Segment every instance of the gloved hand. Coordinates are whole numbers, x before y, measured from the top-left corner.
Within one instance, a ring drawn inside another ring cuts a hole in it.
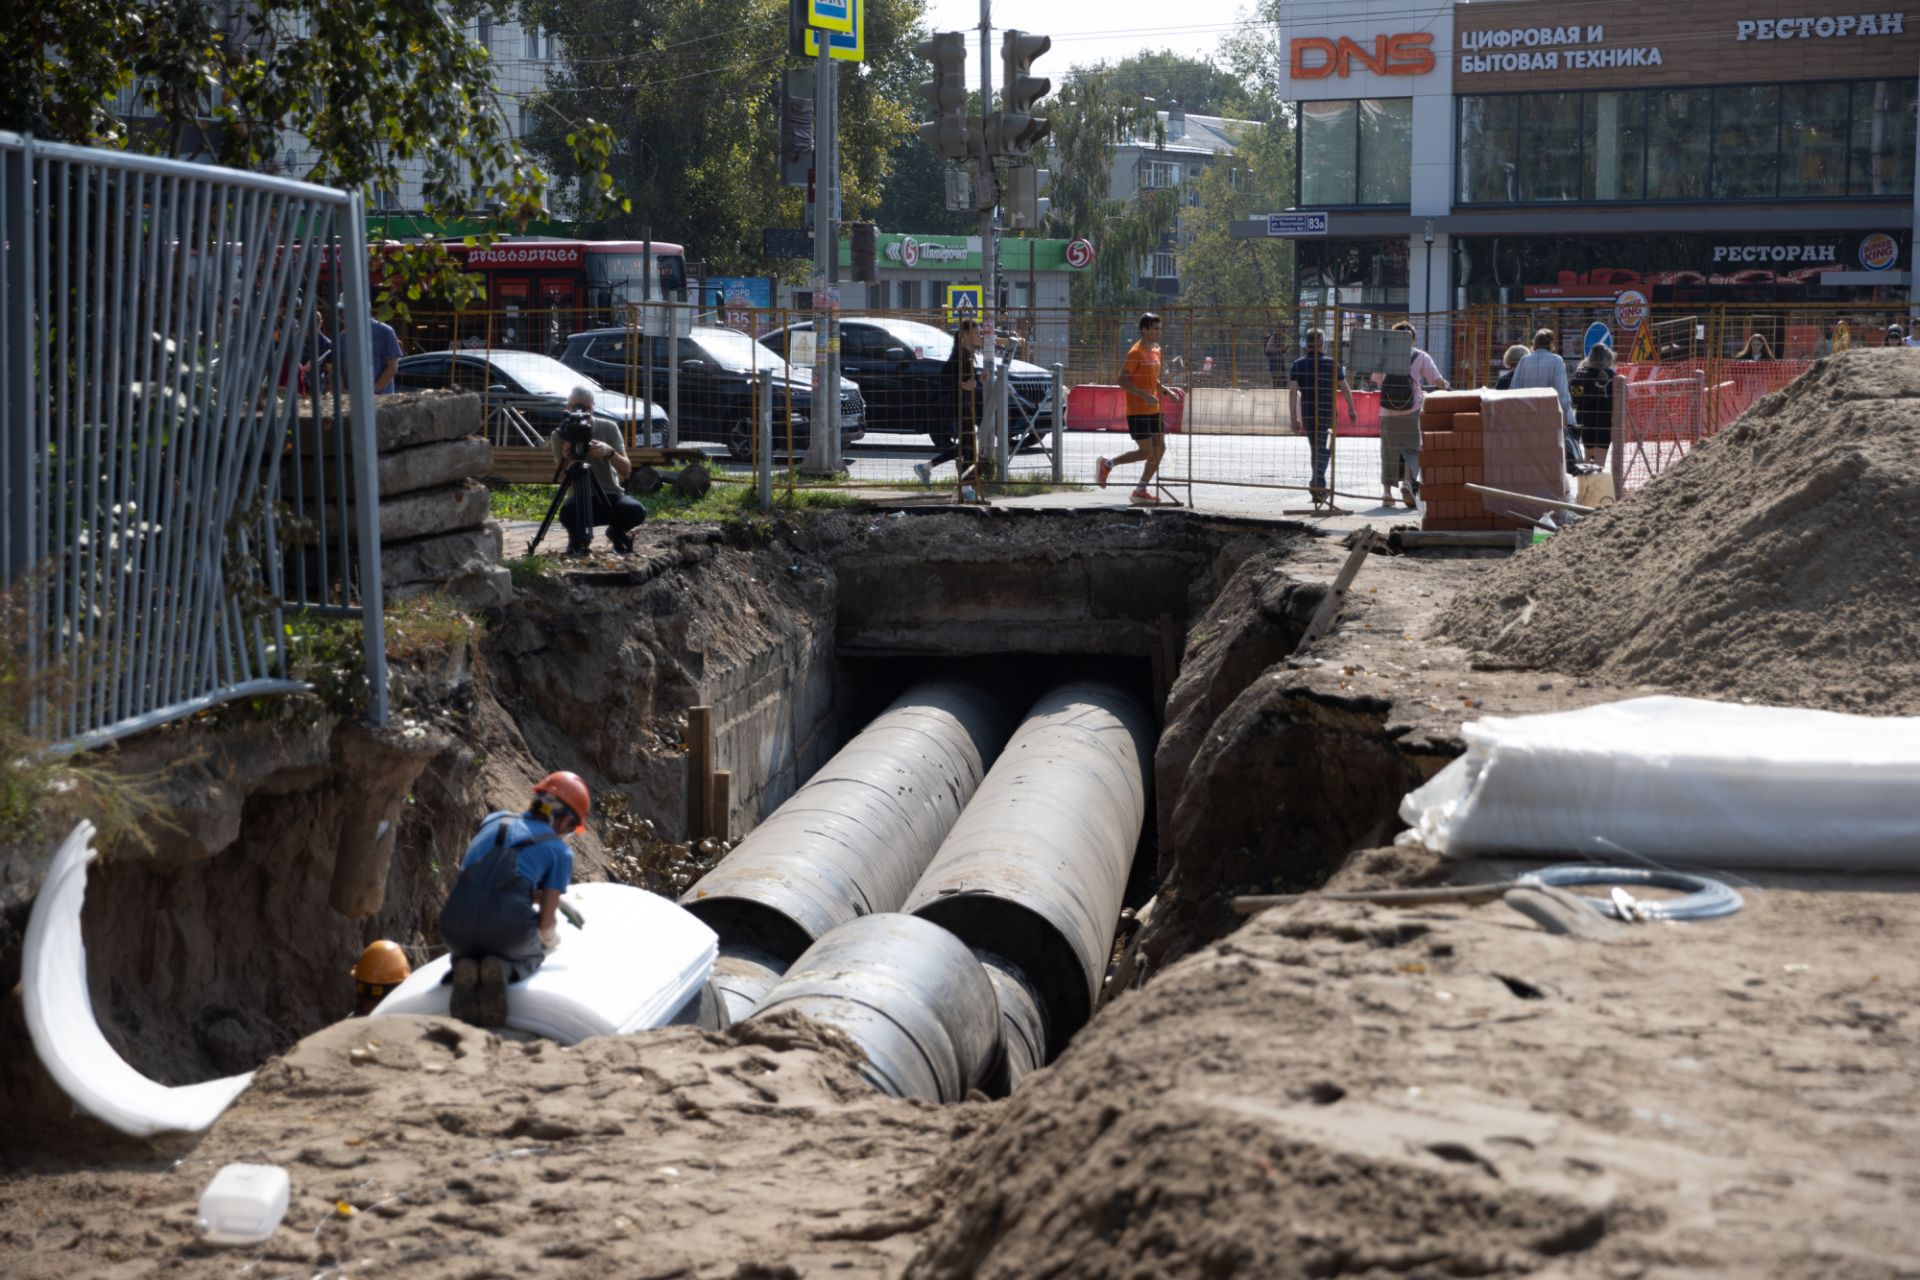
[[[557,949],[560,944],[560,938],[557,927],[538,930],[539,940],[543,949],[543,953],[550,954]]]

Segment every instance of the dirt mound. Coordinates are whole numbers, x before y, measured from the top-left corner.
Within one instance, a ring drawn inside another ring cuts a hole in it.
[[[1452,602],[1438,629],[1459,643],[1520,665],[1596,675],[1624,684],[1655,684],[1694,694],[1883,714],[1920,713],[1920,615],[1912,608],[1911,586],[1920,575],[1920,359],[1911,351],[1849,353],[1823,361],[1631,497],[1504,565]]]
[[[1914,971],[1904,882],[1834,894],[1831,880],[1809,892],[1753,891],[1747,912],[1726,923],[1638,933],[1607,945],[1545,935],[1500,904],[1407,911],[1321,902],[1271,910],[1106,1008],[1053,1066],[1029,1078],[982,1130],[941,1159],[929,1191],[947,1206],[906,1271],[907,1280],[1164,1277],[1753,1275],[1890,1279],[1920,1253],[1920,1232],[1905,1204],[1915,1164],[1904,1121],[1917,1089],[1905,1062],[1916,1033],[1899,974]]]
[[[787,1258],[808,1257],[827,1275],[896,1273],[928,1211],[906,1193],[954,1133],[970,1133],[978,1109],[899,1105],[878,1095],[858,1077],[859,1051],[832,1029],[778,1014],[736,1036],[680,1028],[590,1040],[573,1049],[494,1036],[442,1018],[355,1018],[319,1031],[261,1069],[254,1084],[179,1163],[43,1171],[31,1185],[0,1183],[0,1273],[34,1280],[164,1273],[183,1276],[385,1274],[432,1279],[481,1276],[788,1276]],[[260,1246],[216,1250],[196,1238],[194,1204],[215,1170],[228,1161],[272,1162],[289,1170],[293,1193],[283,1228]]]

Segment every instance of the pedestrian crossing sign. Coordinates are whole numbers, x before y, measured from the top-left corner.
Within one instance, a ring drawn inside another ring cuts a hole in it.
[[[979,320],[982,311],[983,291],[980,285],[949,285],[946,291],[945,307],[948,324],[955,324],[964,319]]]
[[[819,51],[819,38],[823,33],[827,37],[829,57],[837,61],[863,62],[865,50],[863,0],[846,0],[838,5],[824,0],[809,0],[807,11],[809,22],[801,34],[804,57],[817,58]],[[824,20],[818,23],[813,21],[816,16]],[[836,10],[845,14],[843,19]],[[836,25],[844,20],[845,26]]]

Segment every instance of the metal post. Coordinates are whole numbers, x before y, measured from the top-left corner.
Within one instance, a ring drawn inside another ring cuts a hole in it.
[[[385,725],[389,719],[379,517],[378,441],[371,367],[371,308],[368,293],[368,272],[358,267],[367,261],[364,239],[365,222],[361,195],[354,193],[345,210],[335,216],[343,219],[342,277],[348,313],[353,319],[346,364],[351,398],[352,460],[354,471],[354,511],[358,549],[363,638],[369,693],[368,716],[374,725]]]
[[[0,572],[8,583],[34,566],[34,532],[42,485],[33,465],[39,453],[33,441],[41,432],[31,428],[34,395],[33,326],[27,319],[39,309],[33,294],[34,255],[28,246],[38,240],[28,232],[33,208],[32,141],[23,137],[0,154],[0,246],[5,249],[4,270],[0,275],[0,374],[0,483],[7,507],[4,525],[0,525]],[[28,671],[33,671],[40,638],[29,631]]]
[[[1052,366],[1052,482],[1057,485],[1064,483],[1064,431],[1065,421],[1064,366],[1056,361]]]
[[[669,331],[668,344],[668,423],[665,441],[668,448],[679,447],[679,376],[680,370],[678,309],[682,304],[671,304],[675,309]]]
[[[817,395],[828,385],[829,355],[828,313],[825,304],[828,270],[828,254],[836,248],[831,237],[831,205],[826,185],[831,162],[831,123],[830,116],[831,64],[828,33],[816,30],[817,64],[815,79],[815,121],[813,234],[814,238],[813,291],[814,376],[813,381],[816,398],[804,470],[816,474],[831,470],[834,461]]]
[[[988,378],[981,433],[998,458],[993,472],[997,479],[1005,480],[1003,436],[1004,406],[993,381],[997,373],[997,246],[994,233],[995,170],[988,129],[992,113],[991,0],[980,0],[980,180],[976,185],[976,195],[981,190],[994,192],[994,202],[980,210],[981,271],[980,276],[980,324],[985,341],[982,346]]]
[[[755,377],[758,422],[755,464],[758,506],[763,513],[772,509],[772,479],[771,458],[773,441],[772,428],[772,370],[762,368]]]
[[[829,123],[825,144],[829,158],[826,184],[823,193],[827,198],[829,238],[825,251],[830,294],[837,295],[838,259],[838,237],[841,215],[840,153],[838,133],[837,68],[830,58],[826,61],[827,103]],[[841,453],[839,380],[840,376],[840,335],[837,296],[827,312],[827,378],[824,388],[824,400],[818,387],[813,402],[816,419],[824,416],[830,472],[837,474],[844,466]],[[823,49],[828,44],[828,36],[824,32],[819,36]]]

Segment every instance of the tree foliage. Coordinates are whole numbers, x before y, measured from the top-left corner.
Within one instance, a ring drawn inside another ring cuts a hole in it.
[[[1097,247],[1093,269],[1075,276],[1072,288],[1075,307],[1131,306],[1147,298],[1138,285],[1141,261],[1158,249],[1179,215],[1176,191],[1139,189],[1126,199],[1113,197],[1113,148],[1129,139],[1148,138],[1156,146],[1164,145],[1165,131],[1153,105],[1135,94],[1117,88],[1103,66],[1075,68],[1047,105],[1053,128],[1047,233],[1054,236],[1089,238]]]
[[[784,0],[606,0],[583,6],[560,0],[526,0],[526,16],[562,38],[563,60],[534,106],[532,145],[569,182],[576,176],[565,144],[566,122],[578,104],[590,102],[613,129],[610,163],[616,190],[632,202],[629,210],[592,220],[600,234],[638,237],[645,232],[687,244],[690,256],[723,273],[766,268],[760,249],[762,228],[803,225],[804,191],[780,185],[778,159],[778,84],[787,56]],[[866,63],[838,65],[844,218],[852,220],[877,210],[901,141],[913,132],[911,100],[921,65],[912,50],[921,13],[920,0],[872,0],[865,6]]]
[[[410,173],[424,175],[424,204],[431,215],[490,211],[502,230],[543,214],[548,174],[514,144],[486,50],[463,34],[478,18],[506,16],[506,0],[254,0],[234,7],[179,0],[18,0],[0,31],[0,56],[10,73],[0,80],[0,127],[71,143],[192,157],[359,191],[402,187]],[[431,242],[391,256],[382,311],[404,310],[404,299],[430,287],[459,299],[475,288],[470,276],[452,270],[443,246]],[[607,128],[573,110],[564,129],[570,165],[598,207],[618,200],[603,169],[613,141]]]
[[[1294,252],[1291,240],[1231,239],[1231,222],[1286,208],[1293,204],[1294,170],[1291,134],[1285,123],[1243,125],[1235,140],[1235,154],[1208,168],[1198,182],[1197,203],[1184,210],[1180,268],[1184,303],[1200,306],[1241,307],[1291,306],[1294,298]]]
[[[1189,113],[1218,116],[1229,114],[1228,105],[1247,96],[1238,75],[1217,66],[1212,60],[1189,57],[1164,49],[1157,52],[1145,51],[1118,60],[1105,72],[1116,91],[1154,98],[1162,111],[1177,100]]]

